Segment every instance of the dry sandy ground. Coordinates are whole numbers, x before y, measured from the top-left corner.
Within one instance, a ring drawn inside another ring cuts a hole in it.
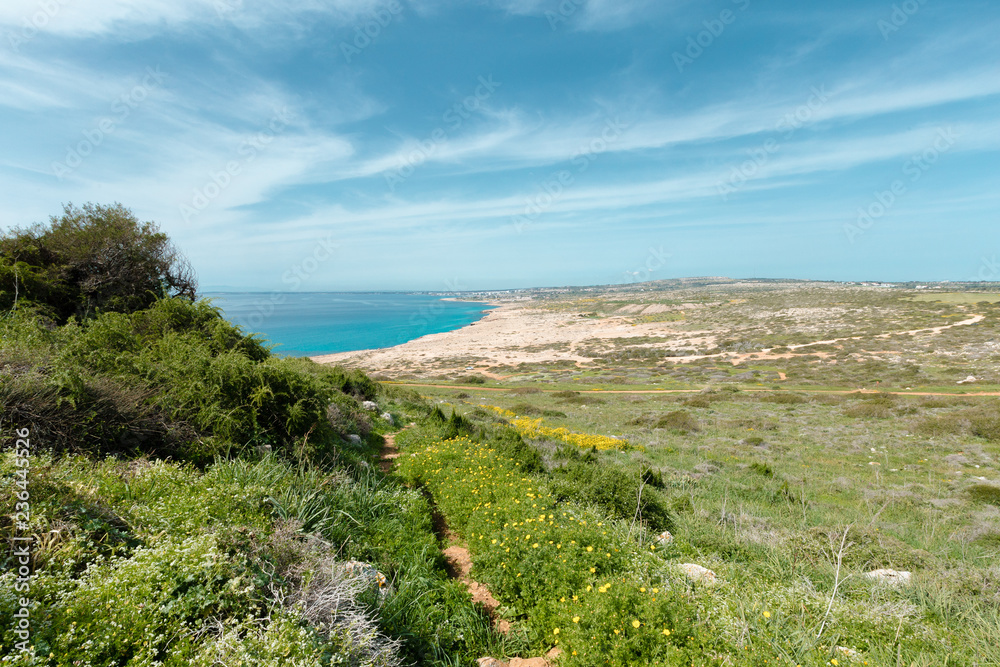
[[[530,308],[522,304],[501,304],[480,321],[455,331],[428,335],[392,348],[358,351],[313,357],[314,361],[362,368],[371,373],[395,374],[415,371],[444,373],[472,367],[481,372],[497,366],[512,366],[522,363],[549,363],[557,361],[586,362],[591,359],[578,353],[578,347],[596,340],[653,336],[664,337],[664,343],[682,342],[686,345],[705,344],[712,341],[712,332],[683,332],[670,328],[670,322],[631,325],[625,318],[612,317],[597,319],[585,318],[574,312],[552,312]]]
[[[503,303],[480,321],[455,331],[428,335],[392,348],[356,351],[313,357],[314,361],[361,368],[370,373],[397,376],[408,373],[424,376],[472,370],[488,376],[495,376],[490,369],[507,368],[521,364],[547,364],[560,361],[581,364],[592,360],[585,352],[586,348],[612,339],[647,338],[635,345],[665,349],[713,348],[717,335],[725,335],[724,331],[685,331],[672,327],[672,322],[631,323],[626,315],[596,319],[581,316],[578,312],[541,310],[522,303]],[[735,364],[749,360],[777,359],[793,356],[792,352],[773,354],[766,349],[751,353],[727,353],[678,357],[673,361],[683,363],[710,358],[722,358]],[[963,321],[927,329],[886,332],[874,338],[884,338],[899,334],[934,335],[952,327],[969,325],[982,320],[983,315],[975,315]],[[841,338],[787,346],[791,351],[819,344],[830,344],[860,338]],[[651,307],[636,305],[632,310],[643,313]]]

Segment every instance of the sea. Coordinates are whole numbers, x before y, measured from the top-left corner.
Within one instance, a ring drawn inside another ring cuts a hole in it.
[[[273,346],[272,353],[283,356],[312,356],[342,352],[395,346],[428,334],[446,332],[463,327],[484,317],[493,307],[483,302],[455,301],[432,295],[408,293],[314,293],[293,292],[252,293],[216,292],[205,294],[229,321],[242,327],[245,333],[258,333]]]

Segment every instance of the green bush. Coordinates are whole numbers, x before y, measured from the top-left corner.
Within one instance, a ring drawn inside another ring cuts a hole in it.
[[[697,408],[710,408],[713,402],[705,396],[696,396],[685,400],[682,404],[685,406]]]
[[[636,473],[630,473],[620,467],[608,465],[605,461],[600,465],[578,461],[574,461],[550,471],[552,495],[560,500],[596,505],[615,518],[630,521],[637,517],[657,532],[674,528],[669,508],[669,499],[660,491],[649,484]],[[640,502],[640,485],[642,489]]]
[[[759,395],[758,400],[762,402],[768,403],[792,405],[793,404],[800,404],[808,402],[808,398],[800,394],[779,392],[781,393],[767,393]]]
[[[992,409],[982,409],[972,413],[969,415],[970,431],[975,436],[980,437],[993,442],[1000,441],[1000,412],[995,407]]]
[[[977,484],[970,487],[967,492],[969,496],[972,500],[986,504],[991,504],[996,506],[1000,506],[1000,487],[989,484]]]
[[[5,411],[48,436],[47,445],[58,451],[85,451],[99,454],[144,452],[207,463],[220,451],[266,445],[290,449],[296,441],[307,445],[295,447],[300,454],[329,454],[344,431],[367,434],[371,426],[352,396],[368,399],[376,397],[379,386],[359,371],[325,367],[304,359],[273,358],[257,338],[244,335],[207,302],[191,302],[185,299],[162,299],[146,310],[130,313],[104,313],[85,323],[71,323],[50,335],[39,335],[19,348],[16,341],[10,354],[23,359],[33,347],[45,346],[40,357],[49,361],[36,370],[0,380],[0,401]]]
[[[16,299],[36,303],[63,323],[73,316],[89,318],[103,311],[130,312],[147,308],[158,299],[168,296],[182,296],[189,300],[195,299],[196,279],[187,262],[153,222],[141,222],[127,209],[119,204],[108,206],[88,204],[81,209],[67,204],[61,217],[52,217],[48,225],[39,224],[0,235],[0,309],[14,308]]]
[[[645,426],[652,428],[661,428],[670,430],[681,433],[688,433],[700,430],[699,424],[696,418],[692,416],[688,411],[680,410],[661,415],[642,415],[632,419],[631,424]]]

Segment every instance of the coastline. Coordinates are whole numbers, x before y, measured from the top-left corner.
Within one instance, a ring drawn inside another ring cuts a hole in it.
[[[608,339],[662,337],[664,345],[681,337],[693,343],[692,332],[682,332],[665,322],[634,324],[626,314],[597,319],[584,318],[576,311],[536,309],[536,302],[491,302],[495,307],[480,320],[452,331],[429,334],[393,347],[311,356],[312,361],[361,369],[374,374],[425,376],[474,371],[489,377],[498,377],[495,371],[525,364],[571,363],[576,366],[591,362],[590,348]]]

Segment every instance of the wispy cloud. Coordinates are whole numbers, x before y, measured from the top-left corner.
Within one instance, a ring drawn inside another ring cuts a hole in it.
[[[454,255],[481,253],[482,264],[501,274],[505,265],[490,258],[494,248],[565,235],[584,243],[614,229],[642,236],[673,230],[745,228],[769,219],[777,224],[828,225],[838,234],[840,220],[929,144],[939,127],[953,127],[962,138],[892,215],[924,219],[947,209],[948,196],[984,231],[995,226],[996,200],[976,196],[994,174],[1000,145],[1000,79],[990,64],[998,49],[988,28],[997,13],[978,4],[972,14],[926,8],[886,43],[874,25],[881,13],[855,0],[834,12],[790,2],[753,7],[713,43],[690,72],[679,78],[669,52],[720,12],[686,0],[489,0],[459,4],[435,0],[51,0],[7,0],[0,9],[0,192],[5,202],[0,224],[17,224],[43,218],[65,201],[123,201],[194,247],[193,255],[211,266],[213,249],[236,235],[262,266],[275,261],[265,249],[310,240],[332,229],[363,247],[401,237],[425,255],[455,243]],[[359,57],[347,62],[339,47],[392,1],[402,8]],[[573,178],[519,236],[511,221],[558,171],[571,171]],[[719,182],[770,139],[778,145],[728,201],[719,197]],[[503,86],[453,124],[442,114],[470,93],[485,72],[493,72]],[[74,151],[88,153],[80,165],[57,179],[51,165]],[[388,187],[387,177],[415,166],[404,188]],[[136,93],[151,67],[163,73],[163,81]],[[586,171],[575,171],[574,158],[595,151]],[[37,35],[12,49],[28,25]],[[136,103],[119,117],[123,96]],[[610,122],[617,126],[612,140],[603,137]],[[781,122],[799,116],[792,133]]]
[[[175,29],[191,23],[203,24],[223,20],[233,21],[245,27],[266,27],[269,21],[278,18],[285,21],[295,17],[305,22],[311,16],[321,15],[335,21],[350,22],[385,5],[389,0],[92,0],[85,2],[74,0],[53,0],[44,3],[37,0],[6,0],[0,7],[0,26],[14,31],[27,26],[56,35],[81,36],[120,33],[127,39],[130,28],[147,27],[158,31],[164,28]]]

